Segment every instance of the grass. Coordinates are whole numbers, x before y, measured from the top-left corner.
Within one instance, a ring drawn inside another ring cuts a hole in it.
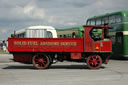
[[[0,49],[0,54],[7,54],[9,52],[4,52],[4,51]]]

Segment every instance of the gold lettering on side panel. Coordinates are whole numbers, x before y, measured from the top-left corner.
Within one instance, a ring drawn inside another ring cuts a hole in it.
[[[40,44],[41,46],[48,45],[53,46],[51,45],[55,46],[58,46],[59,44],[59,42],[41,42]]]
[[[61,42],[61,46],[76,46],[76,42]]]
[[[24,45],[31,46],[31,45],[38,46],[38,45],[43,46],[47,45],[50,46],[77,46],[77,42],[40,42],[39,45],[37,41],[27,41],[29,42],[25,41],[14,41],[13,44],[16,45],[21,45],[26,46]]]
[[[38,44],[38,42],[34,41],[28,41],[30,42],[22,41],[16,41],[12,44],[17,45],[33,45],[37,46]]]

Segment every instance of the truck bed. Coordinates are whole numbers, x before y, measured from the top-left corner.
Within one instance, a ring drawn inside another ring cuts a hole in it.
[[[8,42],[8,48],[9,52],[83,52],[84,49],[83,46],[84,48],[83,43],[83,38],[9,38],[8,40],[9,44]]]

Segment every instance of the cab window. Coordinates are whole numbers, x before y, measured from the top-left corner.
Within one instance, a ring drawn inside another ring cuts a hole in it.
[[[102,40],[102,29],[98,28],[93,28],[90,32],[90,34],[91,38],[95,41]]]

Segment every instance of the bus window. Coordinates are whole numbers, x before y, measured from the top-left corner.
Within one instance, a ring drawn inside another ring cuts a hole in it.
[[[125,20],[127,23],[128,19],[128,13],[126,16],[126,20]]]
[[[84,38],[84,30],[82,30],[81,33],[83,34],[80,36]]]
[[[116,23],[121,22],[121,16],[120,15],[116,15],[115,18],[115,22],[118,22]]]
[[[109,24],[109,22],[108,17],[104,17],[102,21],[102,24],[105,26]]]
[[[15,36],[18,38],[24,38],[25,37],[25,33],[20,33],[22,34],[16,34]]]
[[[76,38],[76,35],[74,31],[72,34],[72,38]]]
[[[63,38],[66,38],[66,35],[64,35]]]
[[[111,39],[113,46],[116,42],[116,38],[114,34],[112,37],[111,35]]]
[[[68,34],[68,38],[71,38],[71,36],[72,35]]]
[[[109,22],[110,24],[114,24],[115,22],[115,16],[110,16],[109,18]]]
[[[89,19],[86,24],[89,25],[91,25],[91,21]]]
[[[47,38],[53,38],[53,36],[51,32],[49,31],[47,31]]]
[[[109,39],[110,37],[108,33],[108,29],[104,29],[104,37],[105,39]]]
[[[101,25],[101,19],[97,19],[96,21],[96,25]]]
[[[59,35],[59,38],[62,38],[62,35]]]
[[[25,33],[22,33],[22,38],[25,38],[26,34],[25,36]]]
[[[90,31],[90,35],[91,37],[94,41],[101,40],[102,40],[102,29],[98,28],[94,28]]]
[[[95,20],[91,20],[91,25],[95,25]]]
[[[117,33],[116,34],[116,42],[120,44],[122,44],[123,40],[123,33],[121,32]]]

